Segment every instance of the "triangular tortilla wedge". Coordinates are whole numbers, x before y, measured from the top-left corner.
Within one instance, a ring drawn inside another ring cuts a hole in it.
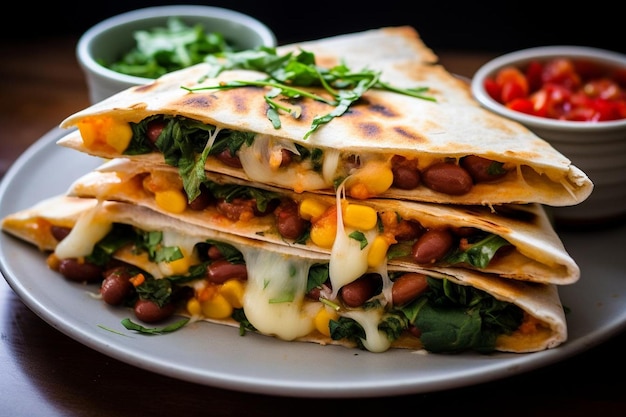
[[[420,237],[430,230],[438,230],[452,238],[451,247],[436,260],[418,261],[423,266],[459,266],[518,280],[564,285],[576,282],[580,275],[579,267],[569,255],[550,223],[543,208],[537,204],[499,206],[492,211],[486,207],[441,205],[385,199],[352,200],[339,195],[340,204],[344,205],[344,218],[348,203],[353,208],[372,208],[365,214],[377,216],[377,222],[366,225],[365,219],[358,225],[345,224],[343,233],[363,232],[367,237],[369,244],[358,252],[372,251],[376,235],[393,240],[381,262],[389,257],[391,264],[413,266],[420,258],[412,255],[412,249]],[[304,192],[298,193],[262,184],[251,183],[224,175],[206,172],[207,180],[203,197],[207,202],[206,206],[193,208],[186,200],[181,180],[175,167],[146,165],[122,158],[110,161],[75,181],[67,192],[71,195],[137,204],[196,225],[263,241],[330,254],[334,246],[324,245],[310,235],[320,220],[304,218],[300,211],[312,206],[317,210],[334,210],[332,216],[336,219],[337,197]],[[294,236],[280,232],[277,219],[282,207],[288,207],[287,213],[293,225],[296,218],[304,227]],[[367,259],[354,256],[349,259],[353,267],[359,260],[367,263]],[[411,224],[403,227],[397,224],[399,218]],[[257,204],[273,208],[258,209]],[[335,237],[334,243],[343,241]],[[325,219],[321,212],[317,217]]]
[[[297,51],[301,46],[316,53],[317,64],[328,68],[343,62],[356,65],[351,71],[378,70],[382,82],[400,89],[427,87],[424,99],[376,88],[368,90],[341,115],[323,124],[310,134],[315,119],[337,110],[334,106],[306,97],[291,99],[271,94],[274,101],[292,110],[298,117],[279,112],[280,127],[276,127],[268,117],[268,95],[274,89],[257,87],[214,89],[223,83],[237,81],[257,82],[267,79],[267,73],[241,69],[223,71],[216,78],[206,77],[216,67],[208,63],[171,73],[150,84],[131,88],[69,116],[60,125],[65,128],[79,128],[60,140],[59,145],[107,158],[125,156],[133,159],[164,163],[163,152],[167,153],[167,163],[179,167],[190,197],[196,197],[198,166],[202,151],[207,151],[206,170],[294,190],[333,193],[335,182],[347,177],[346,193],[355,198],[383,197],[427,202],[480,205],[533,202],[554,206],[575,205],[585,200],[594,188],[590,179],[565,156],[520,124],[498,116],[482,108],[473,100],[468,85],[435,63],[436,58],[411,27],[379,29],[280,47],[278,54]],[[404,167],[420,175],[417,181],[406,181],[397,172],[404,160],[408,165]],[[165,125],[157,144],[162,148],[157,152],[146,135],[155,134]],[[225,148],[237,152],[224,160],[216,154]],[[310,93],[326,95],[321,87],[303,88]],[[243,168],[231,166],[234,158]],[[489,173],[486,180],[475,172]],[[505,176],[494,175],[493,167]]]
[[[246,264],[247,278],[237,280],[244,288],[241,310],[258,332],[286,340],[299,340],[325,344],[332,343],[350,347],[359,346],[378,353],[395,347],[411,349],[427,348],[422,342],[435,346],[434,351],[454,350],[447,342],[439,340],[440,332],[447,333],[440,326],[449,320],[446,307],[431,309],[421,304],[420,313],[413,309],[406,310],[417,314],[416,322],[423,326],[419,337],[411,336],[408,328],[390,342],[381,330],[376,330],[378,321],[398,314],[386,300],[393,287],[389,287],[376,297],[378,307],[373,310],[345,306],[340,296],[325,303],[305,297],[307,276],[315,265],[323,264],[328,257],[323,254],[256,241],[197,226],[136,205],[64,196],[58,196],[43,201],[31,207],[5,217],[2,222],[3,231],[47,251],[54,251],[56,259],[83,259],[90,263],[89,254],[116,224],[131,226],[124,231],[161,232],[163,237],[160,244],[181,249],[184,257],[175,261],[154,262],[134,245],[123,245],[114,250],[114,257],[136,266],[162,280],[181,279],[180,272],[171,276],[171,271],[186,263],[190,266],[203,259],[196,243],[203,242],[227,244],[240,251]],[[499,278],[462,269],[414,268],[413,272],[426,274],[437,282],[459,287],[448,287],[450,291],[481,290],[499,300],[519,307],[524,318],[521,325],[512,334],[496,336],[494,350],[509,352],[532,352],[556,347],[567,340],[566,322],[556,286],[533,284]],[[336,322],[359,323],[366,332],[351,339],[325,336],[316,327],[315,321],[318,313],[329,305],[339,306],[330,310]],[[187,301],[187,311],[179,310],[188,316],[191,309],[198,314],[191,317],[238,327],[242,325],[231,317],[219,318],[203,317],[209,309],[194,310],[193,303],[198,301],[198,294],[210,287],[217,291],[225,284],[209,284],[208,278],[202,277],[180,284],[193,288],[194,295]],[[72,227],[71,232],[55,245],[51,226]],[[287,288],[291,288],[290,301],[283,298]],[[495,313],[491,302],[491,314],[501,314],[511,308]],[[420,296],[421,302],[428,304],[428,300]],[[115,247],[110,240],[106,248]],[[150,246],[157,249],[163,246]],[[431,330],[426,324],[434,326]]]

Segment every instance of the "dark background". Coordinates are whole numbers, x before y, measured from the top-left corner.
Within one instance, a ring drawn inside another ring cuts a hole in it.
[[[17,38],[36,38],[58,35],[79,35],[91,26],[108,17],[137,8],[171,4],[202,4],[229,8],[249,14],[266,23],[275,33],[280,44],[388,26],[410,25],[416,28],[427,45],[435,51],[450,50],[486,51],[503,53],[528,47],[561,44],[594,46],[626,53],[626,20],[621,12],[617,10],[618,2],[611,6],[606,2],[586,2],[576,5],[572,2],[507,1],[496,2],[431,0],[427,1],[396,0],[328,1],[324,0],[222,1],[201,2],[84,0],[71,6],[58,2],[49,2],[35,6],[32,2],[20,1],[12,3],[10,12],[6,8],[0,27],[4,40]]]

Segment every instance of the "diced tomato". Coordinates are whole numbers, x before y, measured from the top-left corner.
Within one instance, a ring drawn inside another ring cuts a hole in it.
[[[576,108],[571,111],[565,115],[564,119],[572,121],[596,121],[597,117],[597,113],[593,109],[589,108]]]
[[[508,103],[518,98],[526,97],[527,93],[523,86],[516,82],[507,82],[502,85],[501,92],[501,102]]]
[[[579,75],[576,72],[572,60],[559,58],[547,62],[543,70],[542,77],[542,81],[544,84],[549,83],[562,85],[570,89],[576,89],[581,83]]]
[[[615,102],[607,100],[600,98],[592,100],[591,108],[597,113],[597,120],[602,121],[615,120],[619,118],[620,113],[618,108]]]
[[[524,94],[522,95],[527,95],[529,90],[528,86],[528,82],[525,76],[520,69],[510,66],[501,69],[496,75],[495,80],[497,85],[503,90],[506,84],[511,85],[515,83],[516,87],[507,87],[513,90],[513,88],[518,89]]]
[[[542,78],[543,66],[540,62],[535,60],[536,61],[531,61],[528,65],[526,69],[525,75],[528,81],[529,89],[530,92],[534,92],[540,89],[542,85]]]
[[[512,110],[541,117],[577,121],[601,121],[622,119],[626,118],[626,68],[610,68],[591,61],[559,58],[544,62],[536,60],[529,62],[523,71],[511,66],[502,68],[496,75],[485,80],[485,89],[490,96]]]
[[[484,87],[488,95],[493,99],[499,102],[500,102],[501,96],[501,89],[497,84],[493,78],[490,77],[485,79],[484,83]]]
[[[597,97],[602,98],[608,100],[618,99],[621,92],[619,85],[611,80],[606,78],[602,78],[600,79],[592,80],[588,82],[583,85],[582,90],[587,96],[592,97]]]
[[[544,88],[547,94],[546,99],[546,116],[552,118],[558,119],[563,118],[563,115],[569,111],[570,105],[571,91],[562,85],[556,84],[548,84],[544,86]]]
[[[546,90],[539,90],[531,95],[529,98],[533,105],[533,114],[540,117],[547,117],[547,112],[548,94]]]
[[[528,114],[535,115],[535,111],[533,102],[526,98],[517,98],[509,102],[507,102],[506,107],[519,112]]]

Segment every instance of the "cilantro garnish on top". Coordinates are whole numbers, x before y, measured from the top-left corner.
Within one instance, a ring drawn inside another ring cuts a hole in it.
[[[278,56],[276,48],[263,46],[254,49],[237,52],[225,52],[205,57],[205,61],[213,66],[207,78],[216,77],[221,71],[233,69],[247,69],[267,73],[268,77],[262,80],[235,80],[214,86],[192,88],[182,87],[190,92],[211,89],[223,90],[249,86],[268,87],[272,88],[264,96],[268,105],[267,116],[276,130],[281,126],[279,110],[298,118],[300,115],[299,107],[282,104],[276,98],[281,95],[290,99],[310,98],[325,103],[335,108],[327,114],[315,117],[310,128],[303,137],[306,139],[321,126],[342,115],[369,89],[380,89],[431,101],[437,101],[433,97],[426,95],[429,87],[403,88],[395,87],[380,80],[381,72],[365,68],[359,71],[353,71],[343,63],[330,68],[325,68],[317,65],[314,53],[301,49],[298,53],[290,52]],[[328,94],[327,98],[298,87],[322,87]]]

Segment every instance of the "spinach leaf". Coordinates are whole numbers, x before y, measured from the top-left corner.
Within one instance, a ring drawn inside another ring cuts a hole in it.
[[[484,291],[475,288],[454,283],[450,280],[428,277],[429,289],[420,297],[407,305],[392,309],[384,314],[378,327],[392,341],[399,337],[412,323],[420,332],[420,340],[427,351],[441,353],[456,353],[469,350],[485,353],[494,352],[497,337],[502,334],[509,334],[514,331],[521,325],[524,315],[523,311],[513,304],[499,300]],[[361,338],[366,337],[363,328],[353,319],[342,317],[330,323],[331,337],[335,340],[345,339],[353,342],[363,349]]]
[[[449,264],[467,263],[478,268],[486,268],[499,249],[504,246],[511,245],[508,241],[497,235],[493,234],[489,234],[481,240],[474,243],[466,250],[457,249],[442,259],[442,262]]]

